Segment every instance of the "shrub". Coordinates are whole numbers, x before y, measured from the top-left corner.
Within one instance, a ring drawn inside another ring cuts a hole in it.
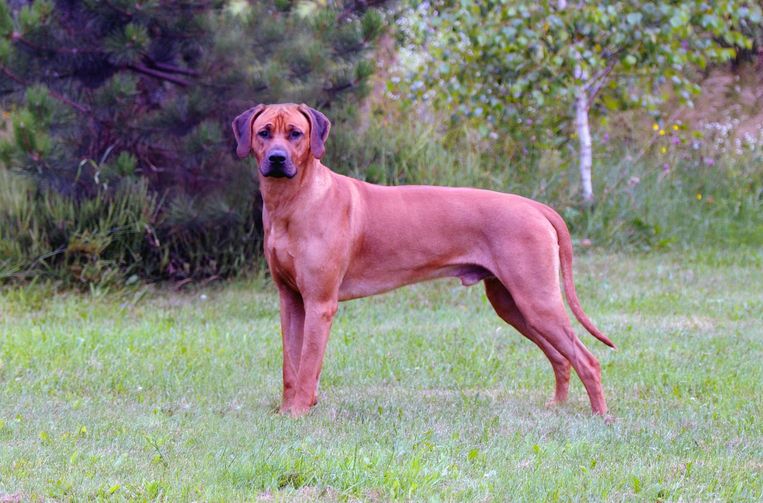
[[[141,179],[122,179],[114,187],[99,190],[97,196],[77,199],[63,195],[50,188],[38,188],[31,179],[0,169],[0,279],[29,279],[42,273],[54,278],[81,285],[110,283],[123,275],[138,273],[145,256],[144,236],[156,209],[156,198],[148,190],[146,181]]]

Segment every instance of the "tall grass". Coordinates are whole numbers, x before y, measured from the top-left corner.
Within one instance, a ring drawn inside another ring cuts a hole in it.
[[[155,208],[155,198],[148,191],[146,181],[139,179],[122,179],[114,189],[99,192],[96,197],[76,199],[62,195],[53,190],[37,187],[31,179],[0,169],[0,279],[29,279],[41,273],[80,284],[108,283],[125,274],[130,274],[139,267],[143,258],[144,234]]]
[[[0,168],[0,282],[25,281],[42,278],[58,282],[65,287],[132,283],[142,278],[147,280],[168,279],[183,281],[229,276],[245,270],[254,263],[260,249],[261,226],[255,186],[241,182],[245,194],[212,195],[202,200],[181,197],[163,198],[150,191],[145,178],[121,177],[113,187],[99,188],[95,196],[73,197],[37,184],[38,180]]]
[[[695,159],[685,159],[665,170],[653,156],[633,164],[614,161],[611,166],[603,167],[599,183],[599,203],[588,211],[567,205],[562,210],[574,232],[581,237],[588,237],[601,245],[618,249],[659,249],[674,246],[729,246],[744,245],[757,246],[763,244],[763,217],[761,205],[763,201],[763,165],[758,158],[748,158],[727,156],[711,166]]]

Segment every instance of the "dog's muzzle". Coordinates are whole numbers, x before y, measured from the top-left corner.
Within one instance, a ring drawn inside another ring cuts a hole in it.
[[[296,169],[287,151],[280,149],[272,149],[260,165],[260,171],[264,177],[284,178],[293,178],[296,174]]]

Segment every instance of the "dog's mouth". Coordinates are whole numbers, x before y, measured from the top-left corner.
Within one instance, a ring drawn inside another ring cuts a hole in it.
[[[267,160],[265,160],[260,167],[261,174],[266,177],[279,178],[293,178],[296,174],[297,170],[293,163],[289,161],[279,162],[274,162]]]

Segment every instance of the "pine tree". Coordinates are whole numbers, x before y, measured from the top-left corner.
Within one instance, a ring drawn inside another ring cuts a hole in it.
[[[11,139],[0,143],[0,163],[33,176],[40,190],[51,190],[77,200],[113,195],[126,180],[145,179],[158,199],[160,208],[153,214],[141,260],[146,261],[144,275],[186,277],[229,273],[256,252],[259,217],[251,165],[235,161],[229,124],[232,117],[257,102],[296,101],[335,111],[335,116],[362,97],[374,65],[367,59],[369,50],[381,28],[381,14],[356,1],[337,8],[323,7],[321,3],[287,1],[235,2],[195,0],[37,0],[32,2],[0,0],[0,94],[3,110],[10,111]]]

